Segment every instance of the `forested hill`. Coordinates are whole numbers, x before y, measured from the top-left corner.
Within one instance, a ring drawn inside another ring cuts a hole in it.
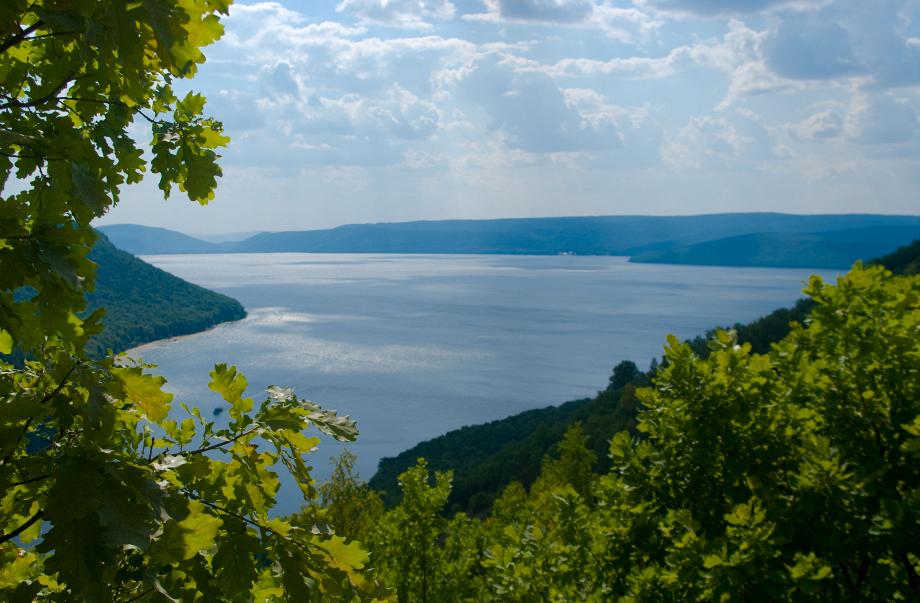
[[[106,308],[103,333],[91,340],[88,352],[98,356],[110,347],[115,351],[122,351],[141,344],[164,338],[195,333],[225,322],[244,318],[247,314],[241,304],[234,299],[188,282],[146,263],[130,254],[116,247],[102,233],[89,257],[98,265],[95,291],[87,296],[89,312],[101,306]]]
[[[920,216],[850,215],[800,215],[769,213],[742,213],[689,216],[607,216],[479,220],[422,221],[398,223],[354,224],[323,230],[260,233],[241,241],[213,244],[170,230],[133,225],[101,226],[117,246],[135,254],[243,252],[378,253],[517,254],[546,255],[569,253],[584,255],[629,255],[633,261],[747,266],[847,268],[854,260],[872,258],[920,236]]]
[[[909,275],[920,274],[920,238],[912,243],[904,246],[889,254],[883,257],[876,259],[873,263],[881,264],[896,274]]]
[[[377,473],[368,481],[371,487],[383,493],[388,503],[393,504],[399,498],[398,475],[415,464],[417,458],[424,457],[432,470],[454,470],[454,481],[448,504],[451,511],[461,510],[476,514],[485,512],[506,486],[515,480],[529,486],[539,474],[543,462],[573,423],[581,423],[589,447],[595,452],[599,472],[609,468],[608,450],[610,438],[617,432],[634,428],[639,407],[634,389],[648,383],[655,369],[644,372],[638,370],[634,363],[625,361],[615,368],[608,387],[593,398],[573,401],[557,406],[532,410],[485,424],[464,427],[420,444],[393,457],[381,459]],[[734,325],[739,341],[751,344],[753,352],[767,352],[771,344],[788,335],[790,321],[803,322],[812,308],[811,301],[801,300],[793,308],[781,309],[750,323]],[[920,274],[920,239],[874,261],[899,274]],[[690,342],[697,354],[708,354],[707,340],[713,331]]]
[[[854,260],[874,258],[887,253],[899,246],[909,243],[920,236],[920,227],[913,225],[880,225],[876,226],[811,233],[756,233],[731,237],[668,249],[639,253],[630,259],[635,262],[729,266],[831,269],[848,267]]]
[[[459,220],[347,225],[328,230],[263,233],[240,242],[232,250],[245,252],[428,253],[555,254],[568,252],[584,255],[638,255],[646,252],[665,250],[728,237],[756,233],[808,234],[877,227],[899,227],[912,229],[913,238],[920,236],[920,216],[848,215],[799,215],[768,213],[748,214],[738,213],[691,216],[610,216],[485,220]],[[885,237],[879,233],[881,238],[872,239],[885,244]],[[857,256],[847,255],[846,265]],[[889,243],[888,252],[898,244]],[[806,236],[805,246],[812,240]]]

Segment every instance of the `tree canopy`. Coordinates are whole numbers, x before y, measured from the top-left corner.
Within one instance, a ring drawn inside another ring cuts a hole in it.
[[[8,355],[0,364],[0,599],[13,601],[258,600],[374,599],[388,596],[370,573],[367,553],[332,532],[319,514],[296,526],[271,514],[282,471],[292,474],[308,500],[316,495],[306,458],[320,440],[303,433],[310,425],[344,441],[357,437],[356,424],[280,388],[272,388],[262,403],[248,396],[246,379],[233,367],[218,364],[210,374],[210,389],[227,403],[230,424],[219,426],[188,405],[175,406],[162,378],[151,375],[148,366],[120,357],[93,360],[84,349],[89,338],[99,332],[102,309],[82,318],[86,295],[94,289],[95,267],[88,254],[97,236],[89,225],[118,202],[120,189],[153,172],[165,196],[177,189],[195,203],[210,202],[220,173],[218,150],[229,142],[219,121],[204,115],[205,98],[193,92],[177,97],[173,83],[192,76],[205,58],[201,49],[220,37],[228,0],[8,0],[0,5],[0,355]],[[150,134],[149,146],[136,139],[145,126]]]
[[[423,461],[399,475],[403,498],[392,511],[380,511],[363,537],[379,560],[381,574],[400,579],[400,596],[415,601],[917,601],[920,591],[920,276],[895,277],[880,267],[856,267],[833,286],[814,276],[807,289],[813,307],[809,316],[766,354],[756,354],[731,331],[716,331],[704,357],[672,337],[651,385],[639,390],[638,432],[622,431],[609,442],[609,470],[591,474],[594,456],[579,425],[569,429],[529,489],[512,482],[495,502],[490,515],[480,520],[461,513],[449,520],[437,515],[447,510],[449,475],[441,473],[433,483]],[[416,528],[419,523],[437,528],[439,534]],[[331,500],[332,507],[347,506],[345,501]],[[338,493],[359,491],[339,486]]]

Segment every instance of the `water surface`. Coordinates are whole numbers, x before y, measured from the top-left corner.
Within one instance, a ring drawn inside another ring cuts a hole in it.
[[[750,320],[799,299],[808,270],[734,268],[631,264],[621,257],[275,254],[145,256],[145,260],[185,279],[237,298],[248,310],[249,318],[192,336],[146,345],[132,352],[157,365],[177,398],[211,411],[222,403],[207,390],[208,372],[217,361],[237,365],[249,380],[251,393],[258,397],[270,383],[293,387],[299,395],[358,419],[361,436],[350,448],[357,454],[360,475],[370,478],[379,459],[460,426],[488,421],[530,409],[590,396],[605,387],[613,365],[630,358],[643,367],[660,354],[668,332],[687,339],[714,326]],[[317,478],[328,476],[327,458],[339,451],[339,445],[323,443],[315,459]],[[297,509],[297,494],[286,487],[281,511]]]

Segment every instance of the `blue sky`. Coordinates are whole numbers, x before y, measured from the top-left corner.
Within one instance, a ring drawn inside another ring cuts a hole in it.
[[[223,39],[206,50],[208,61],[190,87],[207,94],[209,111],[224,123],[233,140],[222,161],[224,172],[214,203],[201,209],[177,197],[164,204],[152,180],[129,189],[104,223],[141,222],[195,233],[322,228],[345,223],[422,219],[605,214],[688,214],[735,211],[920,213],[920,0],[344,0],[235,3]]]

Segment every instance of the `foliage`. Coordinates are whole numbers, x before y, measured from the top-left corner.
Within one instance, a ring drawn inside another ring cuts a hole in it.
[[[907,275],[920,274],[920,238],[910,244],[901,247],[886,256],[876,259],[872,263],[884,266],[896,274],[903,274]]]
[[[767,356],[753,355],[724,331],[713,341],[713,352],[707,360],[697,359],[689,347],[672,340],[654,389],[641,394],[648,410],[641,415],[640,428],[647,438],[633,443],[626,435],[615,438],[611,448],[617,470],[608,477],[607,492],[620,506],[607,520],[620,531],[643,528],[664,536],[623,541],[630,559],[645,558],[644,568],[625,568],[622,590],[640,598],[671,598],[677,595],[705,599],[912,600],[920,593],[917,576],[920,535],[917,420],[920,404],[920,279],[887,279],[882,268],[855,268],[833,288],[814,276],[807,291],[816,303],[809,328],[797,328]]]
[[[449,494],[451,473],[435,473],[434,484],[430,483],[427,465],[424,459],[419,459],[417,465],[398,476],[403,495],[401,503],[389,513],[373,532],[369,541],[380,563],[381,576],[390,584],[395,585],[400,602],[429,602],[449,600],[439,587],[437,577],[444,576],[442,555],[437,540],[447,523],[441,514]]]
[[[734,330],[738,342],[749,344],[753,353],[766,353],[770,350],[772,345],[787,336],[792,329],[792,323],[803,324],[808,317],[814,305],[810,299],[800,299],[790,308],[780,308],[767,315],[746,324],[737,323],[731,327],[716,328],[708,330],[704,336],[698,336],[688,342],[691,347],[696,354],[704,357],[708,355],[710,351],[709,343],[719,330]]]
[[[335,534],[344,538],[348,541],[355,540],[363,542],[367,540],[383,514],[384,508],[380,494],[369,488],[367,484],[360,481],[353,468],[357,457],[349,451],[345,451],[332,461],[334,466],[330,479],[319,486],[319,498],[318,505],[311,505],[306,515],[302,512],[293,517],[293,523],[300,525],[308,525],[312,519],[319,517],[334,530]]]
[[[920,593],[920,276],[895,277],[881,268],[856,266],[833,287],[814,276],[807,289],[813,308],[805,326],[798,325],[766,354],[755,354],[730,331],[715,332],[705,358],[695,354],[691,346],[671,338],[651,387],[639,389],[638,436],[622,431],[609,441],[610,470],[591,475],[592,453],[580,428],[570,428],[528,491],[517,481],[507,486],[484,520],[460,515],[449,522],[443,517],[446,498],[442,491],[433,501],[442,504],[440,515],[411,495],[377,522],[391,542],[411,538],[419,529],[441,531],[428,568],[406,564],[393,572],[403,581],[424,579],[440,586],[441,600],[560,601],[915,601]],[[369,546],[382,565],[399,563],[400,550],[371,538]],[[396,519],[412,507],[431,523],[421,527]],[[412,489],[425,482],[421,463],[402,484]]]
[[[0,314],[0,355],[17,351],[23,363],[0,362],[0,599],[13,601],[256,600],[368,600],[388,596],[369,573],[367,553],[316,525],[307,530],[270,516],[283,470],[295,477],[307,500],[315,495],[305,457],[319,441],[302,433],[310,424],[342,440],[356,437],[354,422],[296,397],[291,391],[273,387],[261,404],[246,396],[246,380],[232,367],[216,366],[209,386],[229,404],[229,426],[207,422],[195,408],[174,409],[163,379],[149,374],[149,367],[123,358],[94,359],[85,351],[88,339],[99,332],[102,311],[81,314],[96,279],[89,253],[97,237],[89,224],[116,203],[121,185],[139,181],[147,168],[159,176],[159,187],[168,195],[175,187],[200,204],[211,200],[219,172],[217,150],[228,142],[218,121],[203,116],[204,98],[192,92],[179,99],[172,93],[174,80],[191,76],[204,58],[200,48],[221,36],[220,14],[227,14],[229,0],[147,0],[131,3],[112,0],[8,0],[0,5]],[[150,162],[128,131],[137,121],[151,126]]]

